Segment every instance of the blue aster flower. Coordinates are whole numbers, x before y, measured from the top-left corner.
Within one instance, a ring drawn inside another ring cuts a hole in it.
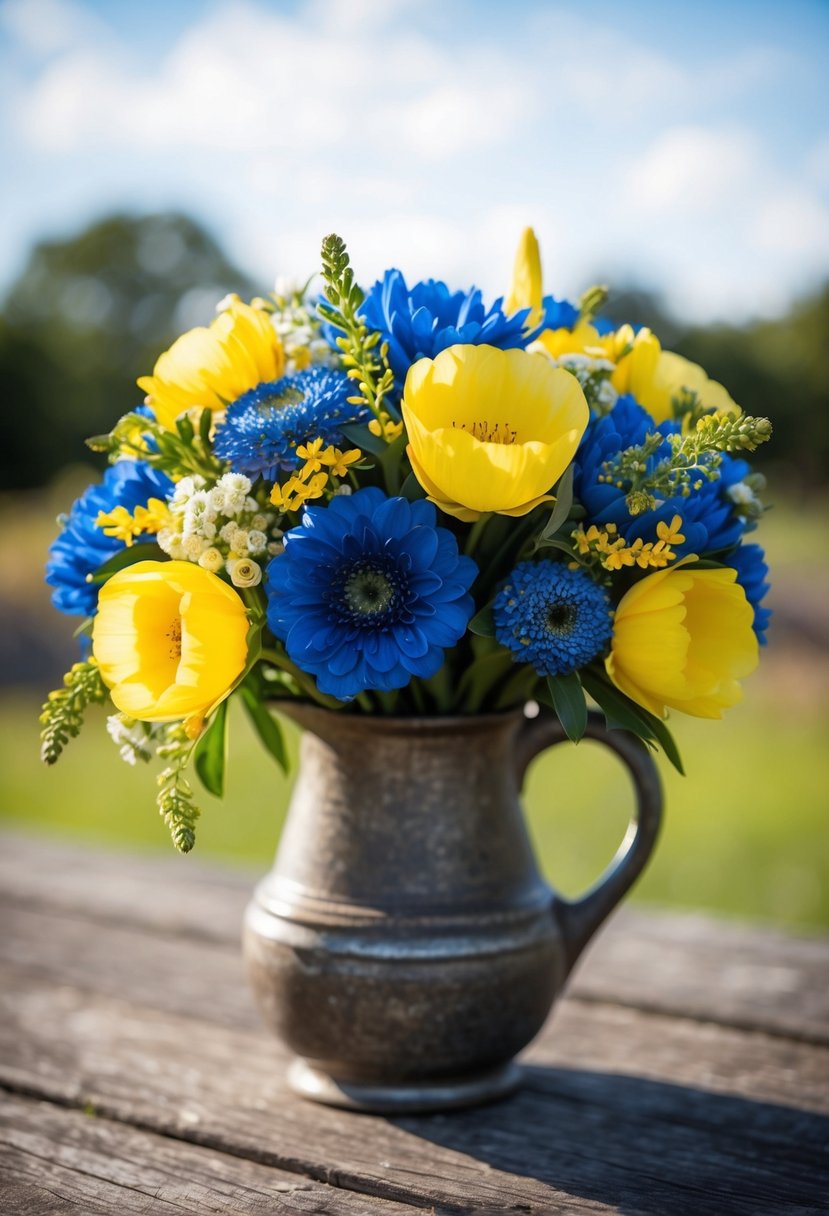
[[[50,548],[46,571],[46,582],[53,587],[52,602],[59,611],[73,615],[92,616],[97,610],[97,588],[85,580],[125,546],[124,542],[106,535],[94,523],[100,512],[108,513],[118,506],[123,506],[131,513],[139,506],[146,506],[150,498],[166,500],[173,494],[173,482],[164,474],[143,461],[121,460],[107,468],[101,483],[90,486],[74,504],[63,522],[63,529]],[[138,540],[153,540],[150,535]]]
[[[436,509],[429,503],[388,496],[371,486],[348,496],[335,497],[327,507],[307,507],[301,525],[286,533],[284,553],[272,559],[267,570],[268,624],[299,668],[315,676],[320,691],[346,701],[364,690],[390,690],[406,686],[414,676],[425,679],[435,675],[443,663],[444,651],[462,637],[475,606],[468,590],[478,571],[472,559],[460,555],[453,533],[436,525]]]
[[[612,635],[611,605],[608,593],[583,570],[570,568],[555,560],[519,563],[496,595],[493,604],[495,635],[501,645],[512,651],[515,661],[528,663],[542,676],[562,676],[579,669],[605,650]]]
[[[297,469],[304,462],[296,454],[296,447],[321,436],[326,445],[342,446],[344,442],[342,426],[370,421],[373,416],[367,407],[349,403],[348,398],[354,395],[354,384],[343,371],[316,367],[274,381],[261,384],[246,393],[228,408],[223,422],[217,427],[214,444],[216,455],[229,462],[233,471],[255,478],[261,476],[274,481],[280,471]]]
[[[626,504],[624,490],[599,480],[603,464],[627,448],[642,443],[647,433],[657,430],[666,435],[678,431],[679,425],[671,420],[656,427],[650,415],[629,395],[622,395],[608,414],[591,420],[574,460],[574,494],[588,514],[583,526],[616,524],[619,534],[629,543],[640,538],[646,542],[657,540],[656,526],[661,522],[668,524],[675,514],[682,518],[683,544],[672,547],[679,558],[692,552],[699,555],[727,550],[738,544],[747,526],[728,494],[729,488],[749,475],[750,466],[741,459],[723,455],[718,479],[706,481],[686,498],[678,495],[665,500],[656,508],[631,517]],[[667,440],[651,459],[654,464],[671,453]]]
[[[746,596],[754,611],[753,628],[761,645],[767,645],[766,633],[772,614],[771,610],[763,605],[762,601],[770,588],[768,581],[769,570],[762,547],[756,543],[740,544],[734,552],[723,559],[725,564],[737,570],[737,580],[744,589]]]
[[[487,308],[478,289],[452,292],[443,281],[428,280],[416,283],[410,290],[400,270],[391,269],[369,290],[361,307],[361,314],[370,330],[379,333],[383,341],[388,343],[388,359],[398,391],[402,389],[409,367],[421,357],[433,358],[441,351],[455,344],[490,345],[503,349],[524,348],[545,329],[574,323],[579,311],[567,303],[545,298],[545,314],[542,322],[530,330],[525,328],[531,309],[527,308],[508,316],[503,310],[501,297]],[[323,329],[332,345],[335,333],[330,325]]]

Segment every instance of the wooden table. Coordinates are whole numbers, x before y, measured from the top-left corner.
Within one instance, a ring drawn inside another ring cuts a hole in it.
[[[829,1212],[829,943],[693,917],[622,910],[597,940],[543,1034],[526,1053],[528,1081],[520,1095],[498,1104],[458,1114],[391,1119],[350,1114],[305,1103],[285,1088],[285,1054],[260,1027],[245,985],[238,943],[239,923],[253,877],[189,858],[119,855],[6,835],[0,839],[0,984],[4,1009],[0,1040],[0,1213],[11,1214],[118,1213],[342,1214],[346,1216],[414,1216],[414,1212],[687,1214]]]

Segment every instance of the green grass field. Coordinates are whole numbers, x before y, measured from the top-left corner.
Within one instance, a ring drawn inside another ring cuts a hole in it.
[[[667,805],[664,834],[648,871],[636,889],[635,899],[815,929],[829,927],[829,653],[802,641],[789,628],[764,654],[762,667],[746,684],[746,700],[719,723],[676,717],[673,723],[689,775],[683,779],[662,763]],[[50,771],[37,762],[39,696],[30,690],[0,699],[0,813],[16,828],[57,833],[128,847],[171,849],[165,828],[155,810],[153,772],[123,765],[103,728],[103,712],[92,713],[82,737],[72,743],[58,765]],[[618,763],[589,742],[544,756],[531,768],[526,793],[529,820],[545,873],[565,894],[572,895],[589,883],[611,856],[624,829],[632,798]],[[222,803],[205,794],[196,853],[265,868],[275,847],[291,784],[267,757],[239,714],[232,714],[228,795]],[[809,512],[810,525],[788,512],[770,515],[763,532],[775,567],[777,585],[802,598],[827,603],[829,556],[819,513]],[[296,734],[288,728],[295,754]]]

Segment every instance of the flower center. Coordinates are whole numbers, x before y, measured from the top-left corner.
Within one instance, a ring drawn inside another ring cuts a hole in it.
[[[457,423],[453,419],[452,426],[456,428],[463,429],[480,441],[505,445],[514,444],[517,440],[517,431],[510,426],[508,422],[499,422],[491,423],[486,420],[476,420],[472,422]]]
[[[165,635],[169,642],[169,648],[168,653],[170,659],[179,659],[181,656],[181,641],[182,637],[181,618],[176,617]]]
[[[394,598],[395,588],[385,573],[378,569],[369,567],[360,567],[350,574],[344,584],[344,599],[349,610],[359,615],[366,616],[376,615],[387,609]]]
[[[577,621],[577,608],[572,604],[558,601],[550,604],[547,608],[544,619],[544,626],[548,632],[559,635],[571,633]]]

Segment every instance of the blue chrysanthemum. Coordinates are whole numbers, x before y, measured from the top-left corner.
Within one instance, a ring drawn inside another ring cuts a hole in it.
[[[753,628],[761,645],[765,645],[767,641],[766,634],[772,614],[771,610],[763,605],[762,601],[770,588],[768,581],[769,570],[762,547],[755,543],[739,545],[735,551],[723,559],[725,564],[737,570],[737,580],[744,589],[746,596],[754,611]]]
[[[723,454],[718,477],[712,481],[704,480],[702,486],[687,497],[673,496],[654,509],[631,517],[626,504],[624,490],[599,480],[604,462],[611,459],[627,448],[642,443],[646,434],[656,429],[667,436],[680,428],[673,420],[656,426],[650,416],[630,395],[620,396],[610,414],[591,420],[574,460],[574,494],[587,512],[584,526],[616,524],[619,534],[629,543],[640,538],[646,542],[656,541],[658,522],[669,523],[675,514],[681,517],[684,543],[673,547],[678,557],[691,553],[700,555],[728,550],[738,544],[748,524],[737,512],[727,490],[749,474],[751,467],[743,460]],[[671,453],[667,441],[651,459],[654,464]]]
[[[321,691],[347,701],[363,690],[388,690],[404,687],[415,676],[426,679],[436,674],[443,662],[443,649],[454,645],[464,633],[475,604],[467,592],[478,571],[472,559],[460,555],[452,532],[437,526],[435,508],[427,502],[388,497],[373,486],[349,496],[335,497],[327,507],[309,507],[304,512],[301,525],[285,534],[285,552],[271,560],[267,570],[268,624],[299,668],[315,676]]]
[[[126,546],[123,541],[105,535],[94,523],[100,512],[110,513],[116,506],[122,506],[131,513],[139,506],[146,506],[150,498],[168,499],[174,490],[172,480],[143,461],[121,460],[107,468],[101,484],[90,486],[74,504],[65,520],[62,532],[50,547],[45,581],[53,587],[52,602],[62,613],[92,616],[97,608],[97,588],[86,581],[87,577]],[[148,535],[138,540],[154,539]]]
[[[542,323],[529,330],[525,328],[530,309],[523,309],[509,316],[503,310],[501,297],[487,308],[478,289],[452,292],[444,282],[432,280],[418,282],[410,290],[400,270],[391,269],[369,290],[361,307],[361,313],[369,329],[380,334],[383,341],[388,343],[388,362],[394,373],[397,391],[401,391],[409,366],[422,357],[434,358],[440,351],[457,344],[486,344],[503,349],[524,348],[545,329],[574,323],[578,310],[571,305],[548,298],[544,301],[545,313]],[[332,345],[336,333],[330,325],[323,329]]]
[[[512,651],[515,661],[528,663],[542,676],[566,675],[578,669],[603,652],[610,640],[612,632],[611,604],[607,592],[583,570],[571,569],[557,561],[545,560],[537,562],[521,562],[513,571],[492,602],[496,637],[500,644]]]
[[[296,447],[320,436],[326,445],[342,446],[344,440],[342,426],[370,421],[373,416],[367,407],[349,403],[348,398],[354,395],[354,384],[345,373],[334,369],[316,367],[260,385],[246,393],[228,408],[223,423],[217,428],[214,446],[218,457],[229,462],[233,471],[255,478],[260,475],[273,481],[281,470],[294,470],[304,462],[296,454]]]

